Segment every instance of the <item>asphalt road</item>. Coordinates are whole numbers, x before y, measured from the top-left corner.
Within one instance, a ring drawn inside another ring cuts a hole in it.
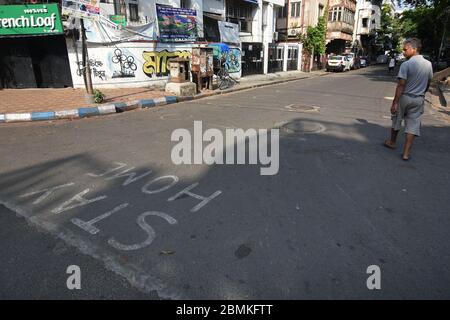
[[[450,298],[450,169],[450,128],[427,106],[422,127],[422,137],[415,142],[412,161],[401,162],[399,150],[389,150],[380,144],[387,136],[390,123],[389,106],[395,90],[395,78],[387,76],[384,68],[372,67],[355,71],[302,80],[162,107],[84,120],[0,125],[0,298],[160,299],[365,299]],[[260,165],[174,165],[171,159],[171,134],[175,129],[185,128],[193,132],[194,120],[202,121],[204,128],[280,129],[278,175],[260,176]],[[67,290],[68,265],[78,265],[81,270],[81,290]],[[370,265],[379,265],[381,272],[381,290],[369,290],[366,285]],[[179,193],[187,188],[192,194]]]

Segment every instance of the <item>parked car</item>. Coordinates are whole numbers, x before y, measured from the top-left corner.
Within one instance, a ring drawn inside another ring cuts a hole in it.
[[[359,57],[360,61],[360,66],[361,68],[366,67],[369,65],[369,58],[365,56],[361,56]]]
[[[345,55],[348,59],[350,63],[350,69],[352,70],[361,68],[360,67],[360,60],[358,56],[357,56],[353,53],[349,53]]]
[[[346,56],[342,55],[338,55],[336,56],[332,56],[328,59],[326,67],[326,71],[346,71],[350,70],[350,62],[349,60]]]

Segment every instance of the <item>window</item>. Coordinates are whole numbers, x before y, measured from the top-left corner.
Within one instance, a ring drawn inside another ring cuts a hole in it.
[[[330,11],[328,19],[330,21],[343,21],[345,18],[345,8],[337,7],[333,7],[335,8],[330,9]]]
[[[283,60],[284,52],[283,47],[277,47],[277,55],[276,59],[279,60]]]
[[[323,15],[324,7],[323,5],[319,5],[318,12],[318,16],[321,17]]]
[[[231,22],[239,25],[239,32],[247,32],[252,33],[253,12],[253,8],[252,4],[240,1],[230,0],[227,3],[226,18],[227,22]]]
[[[286,16],[286,11],[287,11],[286,7],[279,7],[278,10],[278,18],[283,19],[281,18],[286,18],[287,14]]]
[[[239,20],[240,31],[242,32],[246,32],[251,33],[252,29],[252,21]]]
[[[362,26],[363,28],[367,28],[368,24],[368,18],[363,18],[362,21]]]
[[[301,7],[301,2],[291,2],[291,17],[300,17]]]
[[[130,18],[129,16],[130,21],[139,21],[138,8],[138,7],[137,3],[129,3],[129,10]]]
[[[188,9],[191,8],[190,0],[181,0],[180,3],[180,8],[184,8]]]

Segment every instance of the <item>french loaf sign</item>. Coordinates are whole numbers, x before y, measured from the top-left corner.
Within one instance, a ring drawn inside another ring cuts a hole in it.
[[[33,5],[4,5],[0,6],[0,36],[5,35],[33,35],[56,34],[63,34],[63,29],[57,4],[37,4]]]

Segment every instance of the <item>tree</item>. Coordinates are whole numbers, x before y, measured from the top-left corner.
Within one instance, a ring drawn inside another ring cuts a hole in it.
[[[384,50],[389,49],[396,51],[399,51],[399,45],[401,36],[401,27],[397,16],[391,11],[391,7],[385,3],[381,8],[381,23],[380,28],[377,32],[377,42],[383,46]]]
[[[314,53],[319,55],[325,53],[326,47],[326,17],[329,15],[325,12],[323,16],[319,17],[318,24],[314,27],[308,26],[307,30],[306,35],[301,35],[300,40],[303,44],[303,48],[309,52],[310,54]]]
[[[437,57],[445,31],[450,29],[448,24],[449,24],[446,14],[450,8],[450,0],[399,0],[399,3],[410,5],[412,8],[403,12],[399,21],[402,36],[406,38],[411,37],[417,37],[422,40],[423,51]]]
[[[308,26],[306,34],[301,34],[298,39],[303,43],[303,48],[307,56],[309,61],[311,55],[313,55],[319,69],[322,68],[320,56],[325,53],[326,49],[326,40],[327,22],[326,17],[329,17],[326,9],[324,13],[321,17],[319,17],[316,27]]]

